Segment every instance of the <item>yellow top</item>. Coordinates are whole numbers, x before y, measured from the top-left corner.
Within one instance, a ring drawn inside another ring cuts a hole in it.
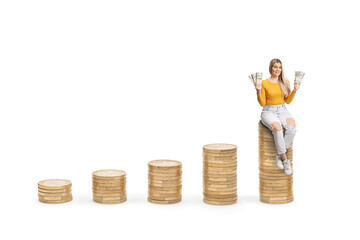
[[[291,92],[287,98],[285,98],[285,97],[281,90],[280,85],[279,83],[272,83],[267,79],[262,81],[262,86],[261,93],[257,95],[257,97],[258,101],[261,106],[268,105],[278,105],[286,103],[289,104],[291,103],[295,95],[294,91]]]

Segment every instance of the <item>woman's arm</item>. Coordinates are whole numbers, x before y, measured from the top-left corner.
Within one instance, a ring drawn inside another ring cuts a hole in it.
[[[294,89],[289,95],[286,99],[285,97],[285,102],[288,104],[290,104],[294,98],[297,90],[298,90],[300,86],[298,83],[294,85]]]
[[[266,98],[265,89],[261,86],[263,85],[257,85],[256,87],[257,95],[257,99],[260,105],[263,106],[266,104]]]

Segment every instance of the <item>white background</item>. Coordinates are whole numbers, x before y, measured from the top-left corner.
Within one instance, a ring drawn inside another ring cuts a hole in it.
[[[358,225],[359,207],[359,128],[358,119],[360,54],[358,28],[360,17],[354,1],[210,1],[187,0],[107,1],[52,0],[34,1],[1,0],[0,6],[0,121],[1,239],[35,238],[40,239],[176,239],[261,239],[299,239],[321,237],[359,239]],[[294,203],[279,205],[263,204],[258,199],[258,174],[257,129],[261,108],[256,99],[255,89],[247,76],[251,73],[261,71],[269,78],[268,67],[272,58],[281,58],[285,73],[292,85],[296,69],[306,73],[300,89],[288,109],[296,119],[298,131],[294,141]],[[230,206],[215,206],[202,203],[202,145],[216,142],[232,143],[238,145],[238,203]],[[147,161],[167,158],[183,162],[183,202],[173,205],[155,205],[147,202]],[[92,202],[91,172],[105,168],[123,169],[127,172],[127,203],[113,205],[103,205]],[[71,203],[53,205],[40,203],[37,198],[37,182],[49,178],[64,178],[73,181],[73,199]]]

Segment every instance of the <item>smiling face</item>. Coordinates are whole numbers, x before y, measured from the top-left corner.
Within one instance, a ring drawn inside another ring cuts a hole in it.
[[[281,63],[274,63],[272,67],[271,75],[274,77],[278,77],[280,76],[282,71],[282,67]]]

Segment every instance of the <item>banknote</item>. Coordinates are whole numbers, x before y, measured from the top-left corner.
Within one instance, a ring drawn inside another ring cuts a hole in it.
[[[256,72],[258,73],[252,73],[252,74],[248,76],[254,85],[254,86],[258,85],[262,85],[262,73],[260,72]]]
[[[256,75],[256,82],[257,80],[256,84],[258,85],[261,85],[262,83],[262,72],[257,72]]]
[[[250,75],[248,76],[253,84],[256,85],[256,81],[253,79],[252,75]]]
[[[304,73],[300,71],[295,71],[295,77],[294,84],[298,84],[297,83],[301,84],[303,78],[305,74],[306,73]]]

